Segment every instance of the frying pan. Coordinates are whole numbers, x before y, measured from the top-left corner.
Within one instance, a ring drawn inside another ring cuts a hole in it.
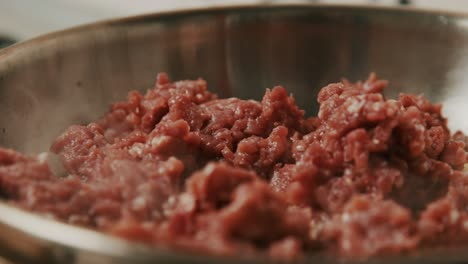
[[[351,80],[365,79],[370,71],[375,71],[383,78],[390,80],[390,86],[386,92],[390,98],[403,91],[423,94],[433,101],[445,103],[445,112],[453,129],[464,129],[468,124],[464,115],[468,98],[468,88],[464,88],[468,62],[468,15],[435,11],[376,7],[301,4],[278,4],[263,6],[237,6],[181,11],[146,15],[102,22],[54,33],[14,45],[0,51],[0,145],[28,153],[37,153],[48,149],[51,140],[71,124],[88,122],[104,114],[111,102],[123,99],[129,90],[136,89],[143,91],[153,85],[157,72],[167,71],[173,80],[203,77],[208,81],[209,89],[223,96],[260,99],[265,88],[280,84],[285,86],[297,99],[297,103],[311,115],[317,112],[316,94],[321,86],[345,77]],[[0,255],[17,263],[200,263],[229,263],[268,262],[264,259],[243,259],[239,257],[224,259],[134,244],[89,230],[61,223],[17,209],[0,201]],[[424,250],[404,256],[369,259],[367,263],[458,263],[468,259],[468,247]],[[335,263],[341,261],[329,256],[314,254],[307,257],[306,262]]]

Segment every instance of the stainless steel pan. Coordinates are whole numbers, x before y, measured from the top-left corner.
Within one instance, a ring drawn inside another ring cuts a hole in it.
[[[152,86],[157,72],[167,71],[174,80],[202,77],[208,81],[210,89],[224,96],[235,96],[259,99],[265,88],[278,84],[284,85],[294,94],[299,104],[312,114],[318,109],[314,97],[321,86],[344,77],[354,80],[365,78],[371,70],[392,81],[387,95],[394,96],[401,91],[423,93],[434,101],[447,103],[447,112],[454,128],[468,126],[464,113],[468,92],[464,82],[468,75],[468,15],[393,8],[353,7],[314,5],[274,5],[215,8],[148,15],[104,22],[55,33],[14,45],[0,52],[0,145],[31,153],[47,150],[51,140],[70,124],[86,122],[101,115],[112,101],[122,99],[130,89],[145,89]],[[202,263],[219,262],[219,259],[163,249],[152,249],[129,243],[91,231],[59,223],[18,210],[0,201],[0,255],[18,262],[67,263]],[[370,260],[376,262],[427,263],[468,260],[468,254],[462,249],[427,250],[410,256]],[[335,262],[335,260],[314,254],[308,261]],[[223,260],[227,263],[243,262],[238,258]]]

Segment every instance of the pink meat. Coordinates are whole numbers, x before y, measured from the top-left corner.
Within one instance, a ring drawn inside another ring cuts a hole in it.
[[[291,260],[320,250],[343,257],[362,259],[373,255],[403,254],[418,248],[455,244],[468,244],[468,176],[463,170],[467,160],[468,140],[461,131],[451,135],[440,107],[421,96],[402,93],[397,100],[388,99],[381,93],[388,83],[371,74],[367,81],[354,83],[346,81],[330,84],[320,90],[317,98],[320,108],[317,117],[304,117],[304,113],[282,86],[267,91],[261,101],[233,98],[221,99],[209,92],[203,80],[171,82],[166,74],[159,74],[155,86],[144,94],[130,92],[126,101],[115,103],[103,118],[85,126],[75,125],[70,127],[52,143],[51,150],[60,156],[68,175],[53,175],[47,163],[47,153],[27,156],[8,149],[0,149],[0,196],[11,204],[69,223],[79,225],[154,246],[164,245],[182,250],[221,255],[268,255],[274,259]]]

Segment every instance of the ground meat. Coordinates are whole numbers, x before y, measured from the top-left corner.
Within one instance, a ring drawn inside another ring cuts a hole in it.
[[[0,197],[13,205],[67,222],[154,246],[164,245],[178,249],[220,255],[268,255],[274,259],[291,260],[321,251],[344,258],[359,259],[377,255],[402,254],[424,247],[437,247],[449,244],[468,244],[468,176],[464,169],[467,159],[468,139],[462,132],[450,133],[440,105],[432,104],[421,95],[401,94],[397,100],[388,99],[381,93],[388,83],[371,74],[367,81],[354,83],[347,81],[329,84],[320,91],[317,98],[320,108],[317,116],[307,117],[282,86],[267,90],[262,101],[233,98],[221,99],[208,91],[203,80],[171,82],[166,74],[159,74],[155,86],[144,94],[130,92],[126,101],[115,103],[103,118],[85,126],[73,125],[53,142],[50,150],[61,158],[66,175],[54,175],[48,165],[48,152],[31,157],[0,147]]]
[[[326,223],[321,234],[327,246],[334,248],[342,255],[353,257],[359,257],[365,255],[371,255],[389,253],[399,253],[413,249],[418,245],[419,238],[416,234],[411,218],[411,212],[404,208],[389,200],[383,201],[375,197],[362,195],[364,196],[355,196],[347,203],[342,212],[333,216],[332,220]]]

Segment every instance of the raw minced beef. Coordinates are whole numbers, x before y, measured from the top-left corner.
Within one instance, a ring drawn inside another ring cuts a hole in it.
[[[27,156],[8,149],[0,149],[0,195],[11,204],[73,224],[83,226],[154,246],[165,245],[180,249],[222,255],[251,255],[266,254],[279,259],[292,259],[318,251],[326,251],[347,258],[363,258],[376,255],[398,254],[424,247],[468,243],[468,176],[462,171],[467,160],[466,147],[467,139],[460,131],[451,136],[440,107],[419,95],[401,94],[397,100],[388,99],[381,93],[387,84],[372,73],[367,81],[354,83],[344,81],[323,87],[317,98],[320,108],[317,116],[308,118],[281,86],[267,91],[262,101],[244,100],[236,98],[220,99],[208,91],[204,80],[170,82],[166,74],[159,74],[154,88],[144,94],[130,91],[127,101],[116,103],[103,118],[86,126],[72,126],[54,141],[50,149],[59,155],[67,172],[66,176],[53,175],[47,163],[47,154]]]

